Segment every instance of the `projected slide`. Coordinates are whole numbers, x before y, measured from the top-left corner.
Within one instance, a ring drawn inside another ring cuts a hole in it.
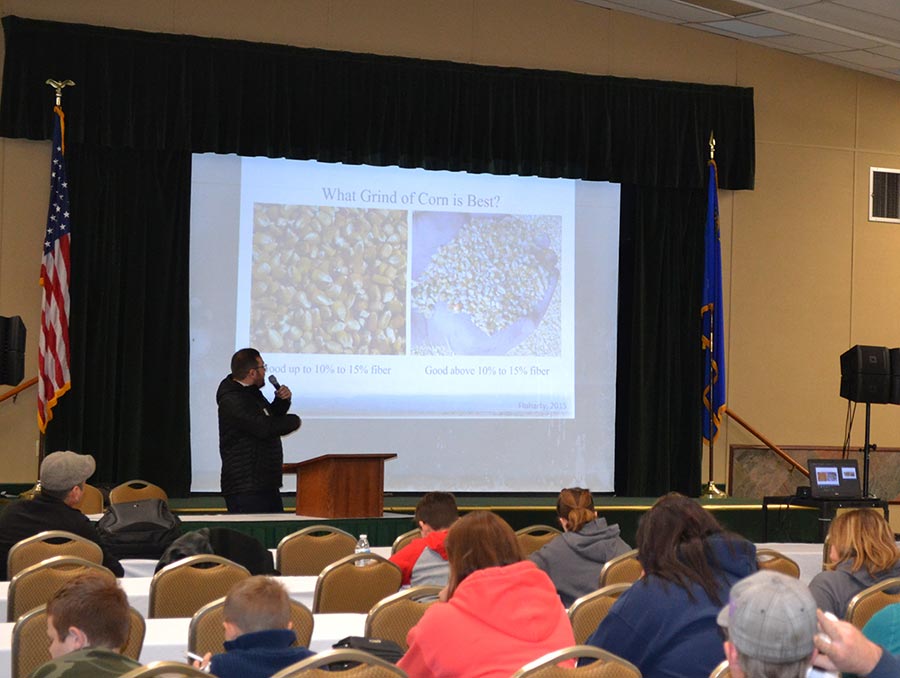
[[[215,393],[236,348],[258,347],[272,374],[294,391],[291,411],[303,417],[303,427],[283,440],[286,462],[335,453],[397,453],[385,467],[386,491],[557,492],[561,487],[579,485],[600,492],[613,490],[615,426],[619,187],[603,183],[197,154],[193,161],[191,207],[191,407],[192,491],[218,491],[220,467]],[[262,392],[271,399],[273,390],[267,383]]]
[[[241,214],[235,346],[253,345],[266,356],[270,375],[302,377],[305,387],[295,402],[309,415],[328,417],[573,417],[575,407],[571,270],[575,194],[573,181],[484,176],[408,169],[333,165],[244,158],[241,162]]]

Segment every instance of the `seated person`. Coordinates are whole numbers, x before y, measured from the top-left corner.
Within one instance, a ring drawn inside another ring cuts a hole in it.
[[[759,571],[732,586],[728,604],[719,613],[717,620],[726,635],[724,649],[729,665],[731,678],[755,678],[769,676],[781,678],[803,678],[818,654],[813,641],[817,631],[816,603],[807,587],[797,579],[777,572]]]
[[[446,541],[450,562],[450,576],[444,602],[434,602],[407,635],[408,650],[397,664],[412,678],[508,678],[524,665],[548,653],[575,645],[572,626],[549,577],[529,561],[524,561],[514,532],[503,519],[488,511],[473,511],[460,519],[450,528]]]
[[[900,673],[900,656],[893,654],[866,638],[859,629],[848,622],[839,620],[833,614],[817,610],[817,616],[821,632],[815,636],[815,644],[820,656],[813,663],[818,667],[833,671],[852,673],[870,678],[896,678]]]
[[[900,653],[900,603],[895,603],[886,606],[874,614],[862,629],[864,637],[881,646],[886,650],[894,654]]]
[[[264,576],[252,576],[234,585],[226,597],[223,611],[226,652],[214,655],[207,653],[202,662],[195,660],[194,665],[198,667],[210,666],[211,672],[220,678],[266,678],[286,667],[314,654],[306,647],[292,645],[297,640],[292,628],[290,602],[286,589],[276,579]]]
[[[458,510],[454,495],[446,492],[431,492],[424,495],[416,506],[415,519],[421,531],[422,536],[414,540],[391,556],[390,560],[401,569],[403,576],[402,585],[434,585],[443,586],[447,584],[449,569],[448,558],[444,543],[449,528],[458,518]]]
[[[809,583],[809,587],[820,609],[840,617],[845,616],[851,598],[865,589],[889,578],[900,577],[900,551],[895,542],[893,531],[881,512],[870,509],[855,509],[840,514],[832,521],[828,535],[829,550],[827,563],[824,571],[817,574]],[[890,588],[889,593],[896,592]]]
[[[726,532],[711,513],[694,500],[675,493],[662,496],[640,519],[636,536],[639,559],[645,574],[618,598],[587,643],[609,651],[635,664],[644,676],[675,678],[692,678],[708,675],[725,658],[717,618],[720,609],[727,600],[733,584],[757,570],[755,546],[737,535]]]
[[[557,517],[565,534],[551,540],[528,558],[548,574],[556,587],[564,606],[568,607],[578,598],[597,590],[600,572],[607,561],[630,550],[630,546],[620,538],[618,525],[607,525],[606,520],[598,517],[590,491],[582,488],[566,488],[561,491],[557,503]]]
[[[40,466],[40,492],[31,500],[21,500],[10,503],[0,515],[0,580],[8,580],[7,559],[9,551],[17,542],[47,530],[64,530],[86,538],[99,544],[103,550],[103,565],[119,577],[124,576],[124,571],[119,561],[104,548],[94,525],[83,513],[74,507],[80,503],[85,481],[95,472],[95,461],[91,455],[82,455],[66,450],[47,455]]]
[[[52,659],[32,672],[31,678],[102,678],[122,675],[140,666],[137,662],[119,653],[128,640],[130,625],[130,610],[126,595],[115,580],[98,573],[85,573],[66,582],[47,604],[47,634],[50,640],[50,654]]]

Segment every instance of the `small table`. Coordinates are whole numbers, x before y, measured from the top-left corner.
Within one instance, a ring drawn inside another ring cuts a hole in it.
[[[786,496],[765,496],[762,504],[763,522],[763,542],[768,542],[768,509],[770,505],[778,504],[811,508],[817,508],[819,512],[819,537],[823,544],[832,520],[839,509],[878,508],[882,509],[886,520],[889,516],[888,501],[874,498],[866,499],[818,499],[810,497]]]

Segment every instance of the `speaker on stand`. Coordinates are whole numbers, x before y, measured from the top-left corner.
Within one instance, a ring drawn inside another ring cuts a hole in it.
[[[870,439],[871,403],[890,403],[892,390],[891,353],[887,347],[857,345],[840,355],[841,373],[840,396],[854,402],[865,402],[865,436],[863,466],[863,498],[869,498],[869,471],[871,446]],[[900,358],[897,366],[900,368]]]
[[[6,317],[0,315],[0,385],[17,386],[24,378],[24,365],[26,334],[25,326],[20,316]]]

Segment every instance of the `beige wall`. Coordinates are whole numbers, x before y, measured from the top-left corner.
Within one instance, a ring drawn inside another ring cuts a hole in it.
[[[723,233],[729,405],[777,444],[841,444],[846,403],[839,398],[839,354],[854,344],[900,345],[900,226],[866,221],[869,165],[900,168],[900,84],[757,46],[591,6],[574,0],[193,0],[144,1],[98,0],[0,0],[1,13],[37,18],[345,50],[489,64],[754,87],[757,131],[756,190],[720,196]],[[48,180],[49,144],[0,139],[0,315],[22,314],[30,331],[26,374],[35,374],[39,296],[36,285]],[[34,478],[36,431],[33,388],[15,403],[0,404],[0,464],[5,482],[29,482]],[[900,446],[900,407],[873,406],[872,437],[880,446]],[[716,481],[724,481],[727,446],[754,440],[731,421],[716,446]],[[862,409],[853,442],[862,442]]]

